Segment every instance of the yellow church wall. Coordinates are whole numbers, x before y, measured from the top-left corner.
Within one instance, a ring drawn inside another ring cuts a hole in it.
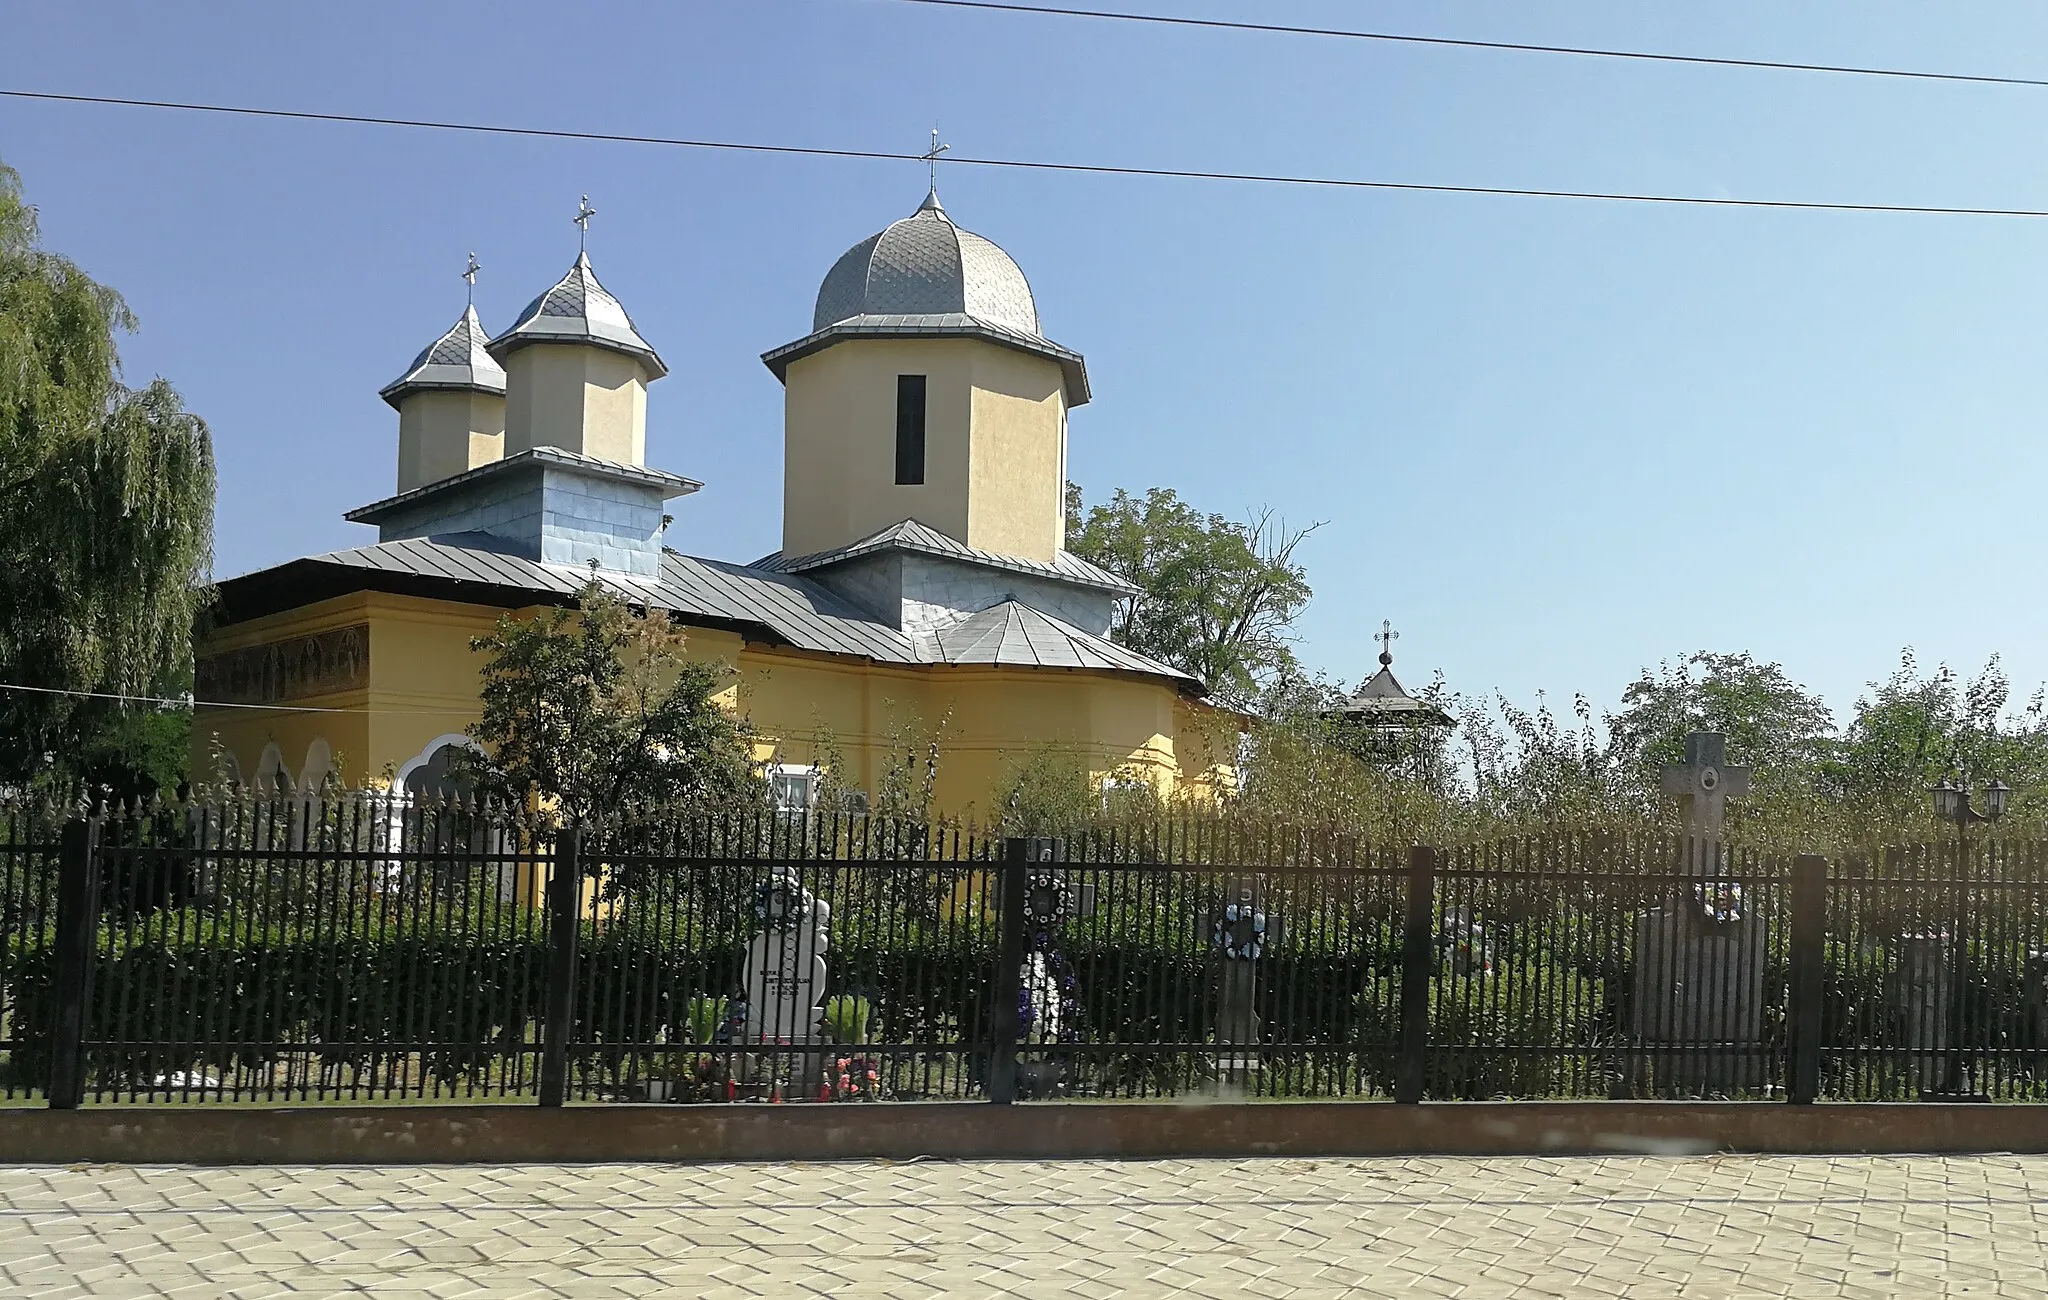
[[[548,343],[527,345],[511,353],[504,361],[507,378],[504,452],[507,456],[539,446],[553,446],[621,463],[640,465],[645,463],[646,395],[644,373],[638,360],[613,350],[586,346]]]
[[[980,549],[1048,561],[1063,540],[1064,394],[1062,371],[1051,361],[973,338],[846,340],[790,364],[785,375],[784,554],[808,554],[843,546],[909,517]],[[921,373],[927,380],[925,483],[900,486],[895,481],[895,436],[898,376]]]
[[[397,491],[404,492],[499,459],[503,453],[506,399],[498,395],[465,391],[423,391],[401,397]]]
[[[749,644],[739,660],[741,706],[766,742],[763,759],[809,766],[824,759],[829,746],[846,765],[846,783],[873,792],[898,747],[936,737],[940,754],[934,796],[938,811],[956,816],[988,813],[1025,764],[1047,752],[1084,763],[1097,775],[1136,774],[1148,780],[1163,794],[1173,793],[1178,781],[1176,746],[1183,713],[1176,691],[1165,683],[1085,671],[943,666],[904,668]]]
[[[936,735],[940,756],[934,794],[937,813],[964,816],[989,814],[1023,765],[1047,753],[1085,763],[1094,774],[1139,774],[1166,795],[1182,784],[1200,785],[1207,751],[1199,735],[1203,712],[1163,682],[1076,670],[889,665],[750,642],[730,631],[691,627],[686,652],[693,660],[731,663],[740,670],[720,701],[745,715],[759,733],[761,760],[812,765],[834,750],[846,784],[872,793],[899,747]],[[205,772],[214,737],[233,754],[244,780],[254,781],[266,746],[275,743],[295,783],[316,740],[332,748],[339,779],[349,786],[391,776],[476,721],[483,660],[468,643],[496,626],[499,609],[378,593],[359,593],[227,628],[199,649],[202,656],[362,624],[369,628],[368,680],[358,689],[284,701],[288,705],[346,710],[338,713],[201,708],[195,728],[195,770]],[[1185,779],[1178,766],[1183,748],[1194,761]]]
[[[976,342],[962,339],[920,340],[857,339],[842,342],[790,364],[785,376],[784,554],[807,554],[842,546],[909,518],[963,539],[968,528],[969,470],[967,435],[971,416]],[[895,440],[898,376],[910,374],[927,376],[925,482],[917,485],[895,484]]]
[[[266,747],[274,744],[297,785],[314,741],[323,740],[336,760],[342,781],[356,783],[370,746],[367,679],[360,686],[267,703],[311,709],[347,710],[335,713],[295,712],[288,708],[194,708],[192,774],[203,783],[230,776],[251,783],[257,779]],[[359,592],[221,629],[196,649],[200,658],[368,623],[369,595]],[[225,772],[216,769],[223,757],[232,764]]]
[[[1010,349],[976,343],[974,353],[967,545],[986,552],[1050,561],[1064,542],[1064,376],[1056,362]]]

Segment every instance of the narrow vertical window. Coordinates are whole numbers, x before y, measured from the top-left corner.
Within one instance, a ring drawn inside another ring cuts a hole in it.
[[[896,467],[895,482],[900,485],[924,484],[925,477],[926,375],[898,375],[896,438]]]

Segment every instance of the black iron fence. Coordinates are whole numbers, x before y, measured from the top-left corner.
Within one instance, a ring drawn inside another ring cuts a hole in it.
[[[0,814],[0,1101],[123,1102],[470,1100],[690,1101],[1193,1096],[1372,1098],[1704,1097],[1862,1100],[1937,1096],[2048,1097],[2048,846],[1997,842],[1908,846],[1867,859],[1785,861],[1649,836],[1562,834],[1439,849],[1373,847],[1339,836],[1198,821],[1046,840],[998,839],[865,817],[693,818],[630,835],[556,832],[476,807],[350,796],[169,807],[60,820],[19,810]]]

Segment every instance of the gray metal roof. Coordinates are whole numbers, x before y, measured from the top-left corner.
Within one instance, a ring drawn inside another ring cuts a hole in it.
[[[506,382],[505,371],[486,350],[488,337],[472,304],[450,329],[419,353],[405,373],[380,390],[379,395],[395,408],[410,393],[426,390],[470,390],[503,396]]]
[[[1168,679],[1190,694],[1203,690],[1191,677],[1017,602],[1008,601],[968,617],[937,633],[913,637],[868,617],[808,578],[667,552],[659,579],[599,571],[598,581],[622,597],[690,619],[755,626],[796,648],[900,664],[996,665],[1123,672]],[[433,539],[411,539],[368,545],[309,558],[298,563],[426,578],[560,597],[573,596],[594,574],[585,567],[546,564],[502,551],[503,542],[480,534],[462,534]],[[254,574],[228,580],[227,588],[265,575]]]
[[[651,346],[642,337],[621,304],[597,280],[586,253],[580,253],[576,262],[563,278],[529,304],[512,327],[489,342],[489,351],[501,362],[517,348],[537,343],[586,343],[636,356],[648,370],[650,379],[662,378],[668,370]]]
[[[550,446],[532,448],[360,507],[344,514],[350,522],[375,524],[394,511],[495,476],[547,465],[554,465],[603,478],[613,478],[664,489],[666,499],[688,495],[703,487],[700,482],[650,467],[615,462]]]
[[[876,315],[939,315],[959,313],[1030,335],[1039,334],[1039,321],[1029,283],[1013,259],[993,242],[957,227],[939,204],[934,191],[911,217],[900,220],[851,248],[835,263],[821,285],[814,308],[814,332],[853,317]]]
[[[831,550],[786,559],[779,551],[756,561],[752,567],[780,572],[803,573],[883,550],[901,550],[941,557],[1103,589],[1124,595],[1137,594],[1140,589],[1104,569],[1061,549],[1050,562],[980,551],[916,520],[905,520],[857,542]]]
[[[1451,725],[1452,720],[1438,706],[1411,696],[1401,685],[1391,671],[1391,655],[1383,654],[1379,671],[1338,707],[1336,712],[1352,720],[1410,726]]]
[[[928,643],[928,657],[952,665],[981,664],[1054,668],[1076,668],[1139,673],[1172,678],[1191,685],[1195,678],[1084,631],[1038,610],[1013,600],[1000,603],[920,639]]]
[[[782,380],[790,363],[849,337],[974,337],[1056,360],[1062,367],[1069,406],[1085,405],[1091,395],[1082,356],[1043,337],[1029,282],[1013,259],[993,242],[956,226],[932,193],[912,216],[894,223],[848,250],[827,273],[816,298],[812,334],[763,355],[763,361]]]

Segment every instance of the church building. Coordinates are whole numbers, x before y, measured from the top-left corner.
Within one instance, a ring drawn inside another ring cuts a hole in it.
[[[408,791],[444,789],[449,756],[478,716],[480,657],[468,644],[505,614],[569,603],[592,574],[633,603],[666,611],[688,630],[689,654],[738,670],[726,702],[752,720],[779,804],[805,807],[816,797],[820,757],[835,757],[852,805],[860,806],[908,735],[937,740],[937,810],[969,816],[988,811],[1021,766],[1051,753],[1107,782],[1144,780],[1163,793],[1208,789],[1227,777],[1236,717],[1204,703],[1201,683],[1109,640],[1112,604],[1132,589],[1063,548],[1068,412],[1091,397],[1084,357],[1046,337],[1025,274],[999,246],[958,226],[932,193],[914,213],[853,246],[825,274],[806,333],[762,356],[785,395],[782,548],[749,564],[679,554],[662,544],[667,522],[704,484],[645,463],[649,389],[668,369],[584,255],[495,336],[472,307],[380,393],[397,414],[397,491],[345,516],[376,531],[376,541],[228,579],[198,653],[195,764],[274,791],[389,778]]]

